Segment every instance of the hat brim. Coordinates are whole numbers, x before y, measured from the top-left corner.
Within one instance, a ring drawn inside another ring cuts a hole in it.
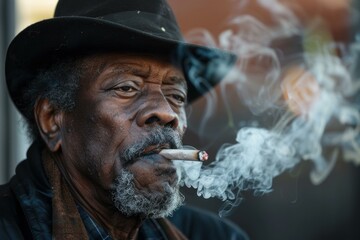
[[[104,20],[85,17],[59,17],[51,19],[44,20],[28,27],[16,36],[8,48],[6,59],[6,66],[5,70],[7,86],[11,97],[18,108],[21,104],[23,93],[37,74],[39,68],[50,62],[55,58],[82,53],[91,53],[109,51],[121,51],[152,52],[162,54],[175,54],[182,67],[189,87],[188,98],[189,103],[193,101],[220,82],[235,62],[236,58],[233,54],[220,50],[160,37],[119,24]]]

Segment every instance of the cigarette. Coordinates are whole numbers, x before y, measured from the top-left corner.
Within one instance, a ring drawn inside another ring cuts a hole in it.
[[[160,151],[159,154],[164,157],[171,160],[179,160],[198,161],[204,161],[208,160],[208,156],[207,152],[200,150],[177,149],[176,149],[164,149]]]

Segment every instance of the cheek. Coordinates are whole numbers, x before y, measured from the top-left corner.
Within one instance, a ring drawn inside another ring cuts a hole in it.
[[[121,167],[119,157],[119,153],[121,150],[122,143],[125,142],[128,135],[128,128],[125,121],[121,121],[121,115],[116,116],[107,114],[102,114],[94,112],[93,114],[83,115],[83,118],[76,118],[76,122],[70,119],[66,122],[63,135],[63,152],[66,157],[81,175],[91,178],[95,178],[96,181],[102,181],[102,185],[108,185],[115,176],[116,172],[120,171]]]

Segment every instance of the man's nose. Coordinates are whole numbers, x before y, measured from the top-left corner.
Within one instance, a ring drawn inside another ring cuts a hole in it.
[[[138,114],[137,119],[137,124],[142,127],[145,126],[157,125],[170,127],[174,129],[178,127],[179,121],[178,115],[172,108],[169,103],[163,95],[159,96],[148,99],[142,106]]]

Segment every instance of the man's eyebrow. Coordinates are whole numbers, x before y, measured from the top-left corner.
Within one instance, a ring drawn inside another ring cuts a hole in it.
[[[171,76],[169,77],[165,80],[166,85],[167,84],[178,84],[182,85],[185,89],[187,92],[188,88],[186,80],[182,77],[178,76]]]
[[[125,73],[132,74],[137,76],[146,77],[150,75],[150,70],[151,69],[142,67],[142,65],[129,63],[120,63],[122,64],[118,64],[110,66],[110,69],[111,73]]]

